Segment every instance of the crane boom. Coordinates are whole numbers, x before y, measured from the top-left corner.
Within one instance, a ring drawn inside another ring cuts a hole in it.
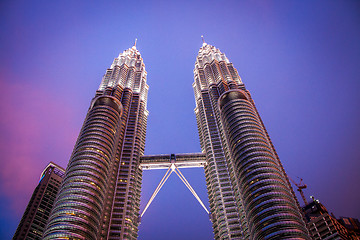
[[[307,185],[303,183],[303,179],[301,178],[300,177],[300,182],[298,183],[296,183],[293,179],[289,177],[290,179],[294,184],[297,188],[297,190],[300,194],[306,206],[308,203],[304,194],[303,189],[306,189],[307,187]]]

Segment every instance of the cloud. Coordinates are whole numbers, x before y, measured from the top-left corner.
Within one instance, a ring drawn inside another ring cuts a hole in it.
[[[75,141],[77,133],[72,126],[73,109],[71,108],[71,104],[61,101],[61,96],[55,93],[37,86],[24,83],[19,83],[0,81],[0,88],[3,92],[0,96],[0,150],[1,154],[0,183],[0,189],[5,198],[9,199],[11,211],[20,216],[25,208],[28,201],[34,189],[38,182],[39,176],[44,168],[50,161],[54,161],[65,167],[72,148]]]

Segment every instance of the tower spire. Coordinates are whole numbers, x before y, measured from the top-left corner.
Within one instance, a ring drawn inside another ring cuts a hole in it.
[[[204,41],[204,36],[202,34],[201,37],[203,42],[203,46],[207,45],[206,44],[205,39]]]
[[[135,42],[134,43],[133,48],[136,49],[137,39],[138,38],[135,38]]]

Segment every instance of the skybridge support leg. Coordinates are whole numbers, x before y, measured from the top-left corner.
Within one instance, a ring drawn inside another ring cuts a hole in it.
[[[141,212],[141,217],[142,217],[148,208],[151,203],[167,180],[171,174],[172,173],[171,166],[170,166],[161,180],[159,184],[152,195],[149,201],[145,207],[142,213]]]
[[[142,217],[154,199],[171,174],[173,173],[171,172],[175,172],[182,181],[190,191],[207,213],[208,215],[209,213],[209,212],[199,197],[195,191],[176,165],[175,164],[171,164],[171,165],[167,170],[165,174],[149,200],[142,213],[141,214],[140,218]]]
[[[175,165],[175,170],[174,170],[175,172],[178,176],[188,188],[193,195],[198,201],[207,213],[208,215],[209,213],[209,212],[199,197],[195,191],[191,186],[187,180],[178,168]]]

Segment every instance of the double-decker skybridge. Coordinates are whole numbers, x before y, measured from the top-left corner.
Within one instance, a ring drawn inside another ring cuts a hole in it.
[[[206,158],[205,154],[201,153],[184,153],[182,154],[170,154],[148,155],[142,156],[140,160],[140,167],[142,170],[167,169],[167,170],[145,207],[140,216],[142,217],[156,196],[172,173],[175,172],[176,174],[182,181],[201,205],[209,215],[209,212],[195,191],[180,170],[180,168],[188,168],[203,167],[206,163]]]

